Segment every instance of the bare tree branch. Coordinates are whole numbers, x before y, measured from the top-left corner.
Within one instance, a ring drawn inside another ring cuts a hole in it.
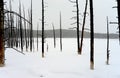
[[[68,0],[72,3],[76,3],[76,1]]]

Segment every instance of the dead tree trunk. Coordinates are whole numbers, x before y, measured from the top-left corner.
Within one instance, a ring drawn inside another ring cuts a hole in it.
[[[39,28],[38,27],[39,25],[37,23],[37,52],[38,50],[38,42],[39,44],[38,39],[38,32]]]
[[[76,0],[76,4],[77,14],[77,40],[78,50],[78,54],[80,54],[80,49],[79,51],[80,46],[79,35],[79,9],[78,0]]]
[[[118,22],[119,34],[119,44],[120,42],[120,0],[117,0],[117,8],[118,12],[117,10],[118,14]]]
[[[91,31],[90,36],[90,67],[93,71],[94,67],[94,26],[93,21],[94,23],[93,16],[93,0],[90,0],[90,33]]]
[[[32,0],[31,1],[31,5],[30,18],[31,23],[30,28],[30,51],[32,51],[33,45],[33,26],[32,19],[33,21],[32,14]]]
[[[42,0],[42,57],[44,57],[44,0]]]
[[[85,8],[83,20],[83,24],[82,29],[81,38],[80,49],[79,48],[80,51],[80,55],[82,52],[83,40],[84,35],[85,23],[87,10],[88,0],[86,0]]]
[[[53,28],[53,32],[54,42],[54,48],[56,48],[56,36],[55,31],[54,24],[52,24]]]
[[[108,16],[107,19],[107,59],[106,64],[109,65],[109,51],[110,53],[109,46],[109,25]]]
[[[76,4],[74,6],[76,7],[76,11],[72,11],[75,12],[76,12],[76,16],[71,18],[72,19],[77,19],[77,22],[73,23],[74,24],[70,24],[72,25],[77,23],[77,29],[76,27],[77,31],[77,51],[79,55],[80,53],[80,49],[79,51],[80,45],[79,41],[80,43],[79,38],[79,23],[80,25],[79,20],[79,5],[78,0],[72,1],[74,0],[69,0],[70,2]]]
[[[60,13],[60,49],[62,52],[62,27],[61,16],[61,11]]]
[[[28,45],[27,42],[27,36],[28,38],[27,33],[27,27],[25,19],[24,21],[25,33],[24,34],[26,47],[26,52],[27,50]],[[25,12],[24,5],[23,7],[23,11],[24,19],[26,17]]]
[[[3,67],[5,65],[4,56],[5,56],[4,51],[4,44],[3,40],[4,36],[4,4],[3,0],[0,0],[0,67]]]
[[[22,22],[22,18],[19,17],[19,22],[20,30],[20,34],[21,42],[20,40],[21,45],[21,49],[23,52],[23,33]],[[21,12],[21,2],[19,2],[19,11],[20,17],[22,15]]]

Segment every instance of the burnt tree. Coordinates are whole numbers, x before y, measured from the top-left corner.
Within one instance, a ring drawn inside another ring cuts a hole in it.
[[[78,50],[78,54],[80,54],[80,49],[79,51],[80,46],[79,35],[79,9],[78,0],[76,0],[76,4],[77,14],[77,38]]]
[[[107,16],[107,59],[106,64],[109,65],[109,51],[110,53],[109,46],[109,21]]]
[[[78,0],[72,1],[73,0],[69,0],[70,2],[75,4],[74,7],[76,7],[76,11],[72,11],[75,12],[76,12],[76,16],[71,18],[72,19],[76,19],[76,22],[71,25],[78,23],[77,24],[77,29],[76,27],[77,31],[77,50],[79,55],[80,53],[80,49],[79,51],[80,46],[79,35],[79,23],[80,25],[79,20],[79,5]]]
[[[32,13],[33,13],[32,10],[32,0],[31,1],[31,5],[30,18],[30,23],[31,21],[30,30],[30,51],[32,51],[33,45],[33,24],[32,20],[33,22]]]
[[[4,27],[4,4],[3,0],[0,0],[0,67],[3,67],[5,65],[4,56],[5,58],[4,49],[4,41],[3,43],[4,35],[4,29],[3,31]]]
[[[94,25],[93,21],[94,23],[93,14],[93,0],[89,0],[90,2],[90,69],[92,69],[93,71],[94,67]]]
[[[88,0],[86,0],[85,8],[83,20],[82,30],[81,37],[80,47],[79,51],[80,49],[80,54],[82,54],[82,49],[83,43],[84,31],[85,27],[86,17],[87,10]]]
[[[56,48],[56,38],[54,25],[52,22],[53,29],[53,33],[54,41],[54,48]]]
[[[42,0],[42,57],[44,57],[44,0]]]
[[[118,22],[119,34],[119,44],[120,42],[120,0],[117,0],[117,6],[118,18]]]

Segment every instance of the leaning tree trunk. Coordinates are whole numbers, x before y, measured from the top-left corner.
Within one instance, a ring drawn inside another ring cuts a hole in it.
[[[117,0],[117,8],[118,12],[117,10],[118,14],[118,22],[119,34],[119,44],[120,42],[120,0]]]
[[[83,42],[84,32],[85,26],[86,16],[87,10],[88,0],[86,0],[85,9],[84,14],[83,23],[82,30],[81,37],[80,50],[80,54],[82,54],[82,50]]]
[[[91,40],[90,38],[90,67],[93,71],[94,67],[94,27],[93,20],[94,22],[93,17],[93,0],[90,0],[90,32],[91,30],[90,36]]]
[[[3,40],[4,36],[4,28],[3,30],[4,26],[4,10],[3,12],[4,8],[4,5],[3,0],[0,0],[0,67],[3,67],[5,65],[4,56],[5,56],[4,51],[4,44]]]

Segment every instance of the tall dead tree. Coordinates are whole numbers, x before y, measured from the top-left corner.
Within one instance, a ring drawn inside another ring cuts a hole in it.
[[[77,38],[78,50],[78,54],[80,54],[80,49],[79,51],[80,46],[79,43],[80,45],[79,36],[79,9],[78,0],[76,0],[76,4],[77,14]]]
[[[86,20],[86,16],[87,10],[88,0],[86,0],[85,8],[83,20],[82,30],[81,37],[80,47],[79,51],[80,49],[80,55],[82,52],[83,40],[84,34],[85,24]]]
[[[120,0],[117,0],[117,6],[118,18],[118,22],[119,34],[119,44],[120,42]]]
[[[25,30],[24,34],[26,47],[26,52],[27,50],[28,45],[27,40],[27,36],[28,38],[27,33],[27,27],[25,19],[24,21],[24,30]],[[25,9],[23,5],[23,11],[24,19],[26,17],[25,13]]]
[[[90,4],[90,69],[92,69],[93,71],[94,67],[94,25],[93,12],[93,0],[89,0]]]
[[[44,0],[42,0],[42,57],[44,57]]]
[[[14,14],[10,13],[10,47],[13,47],[13,15]],[[12,11],[12,5],[11,0],[9,2],[10,11]]]
[[[23,52],[23,33],[22,22],[22,18],[19,17],[19,21],[20,31],[20,36],[21,42],[20,40],[21,45],[21,49]],[[19,15],[21,16],[22,15],[21,10],[21,2],[19,2]]]
[[[106,64],[109,65],[109,51],[110,53],[109,46],[109,21],[107,16],[107,59]]]
[[[37,23],[37,52],[38,50],[38,43],[39,45],[38,36],[38,32],[39,28],[38,27],[39,25]]]
[[[61,15],[61,11],[60,13],[60,49],[62,52],[62,22]]]
[[[32,52],[33,44],[33,25],[32,20],[33,22],[32,13],[32,0],[31,1],[31,5],[30,18],[31,23],[30,28],[30,49]]]
[[[54,41],[54,49],[56,46],[56,37],[54,25],[52,22],[53,29],[53,33]]]
[[[78,0],[72,1],[73,0],[69,0],[70,2],[76,4],[74,6],[76,7],[76,11],[72,11],[75,12],[76,12],[76,16],[71,18],[73,19],[77,19],[77,22],[73,23],[74,24],[78,23],[77,24],[77,46],[78,54],[80,54],[80,49],[79,51],[80,46],[79,35],[79,5]]]
[[[3,60],[5,60],[4,47],[4,41],[3,43],[4,35],[4,4],[3,0],[0,0],[0,67],[3,67],[5,65],[5,61]]]

